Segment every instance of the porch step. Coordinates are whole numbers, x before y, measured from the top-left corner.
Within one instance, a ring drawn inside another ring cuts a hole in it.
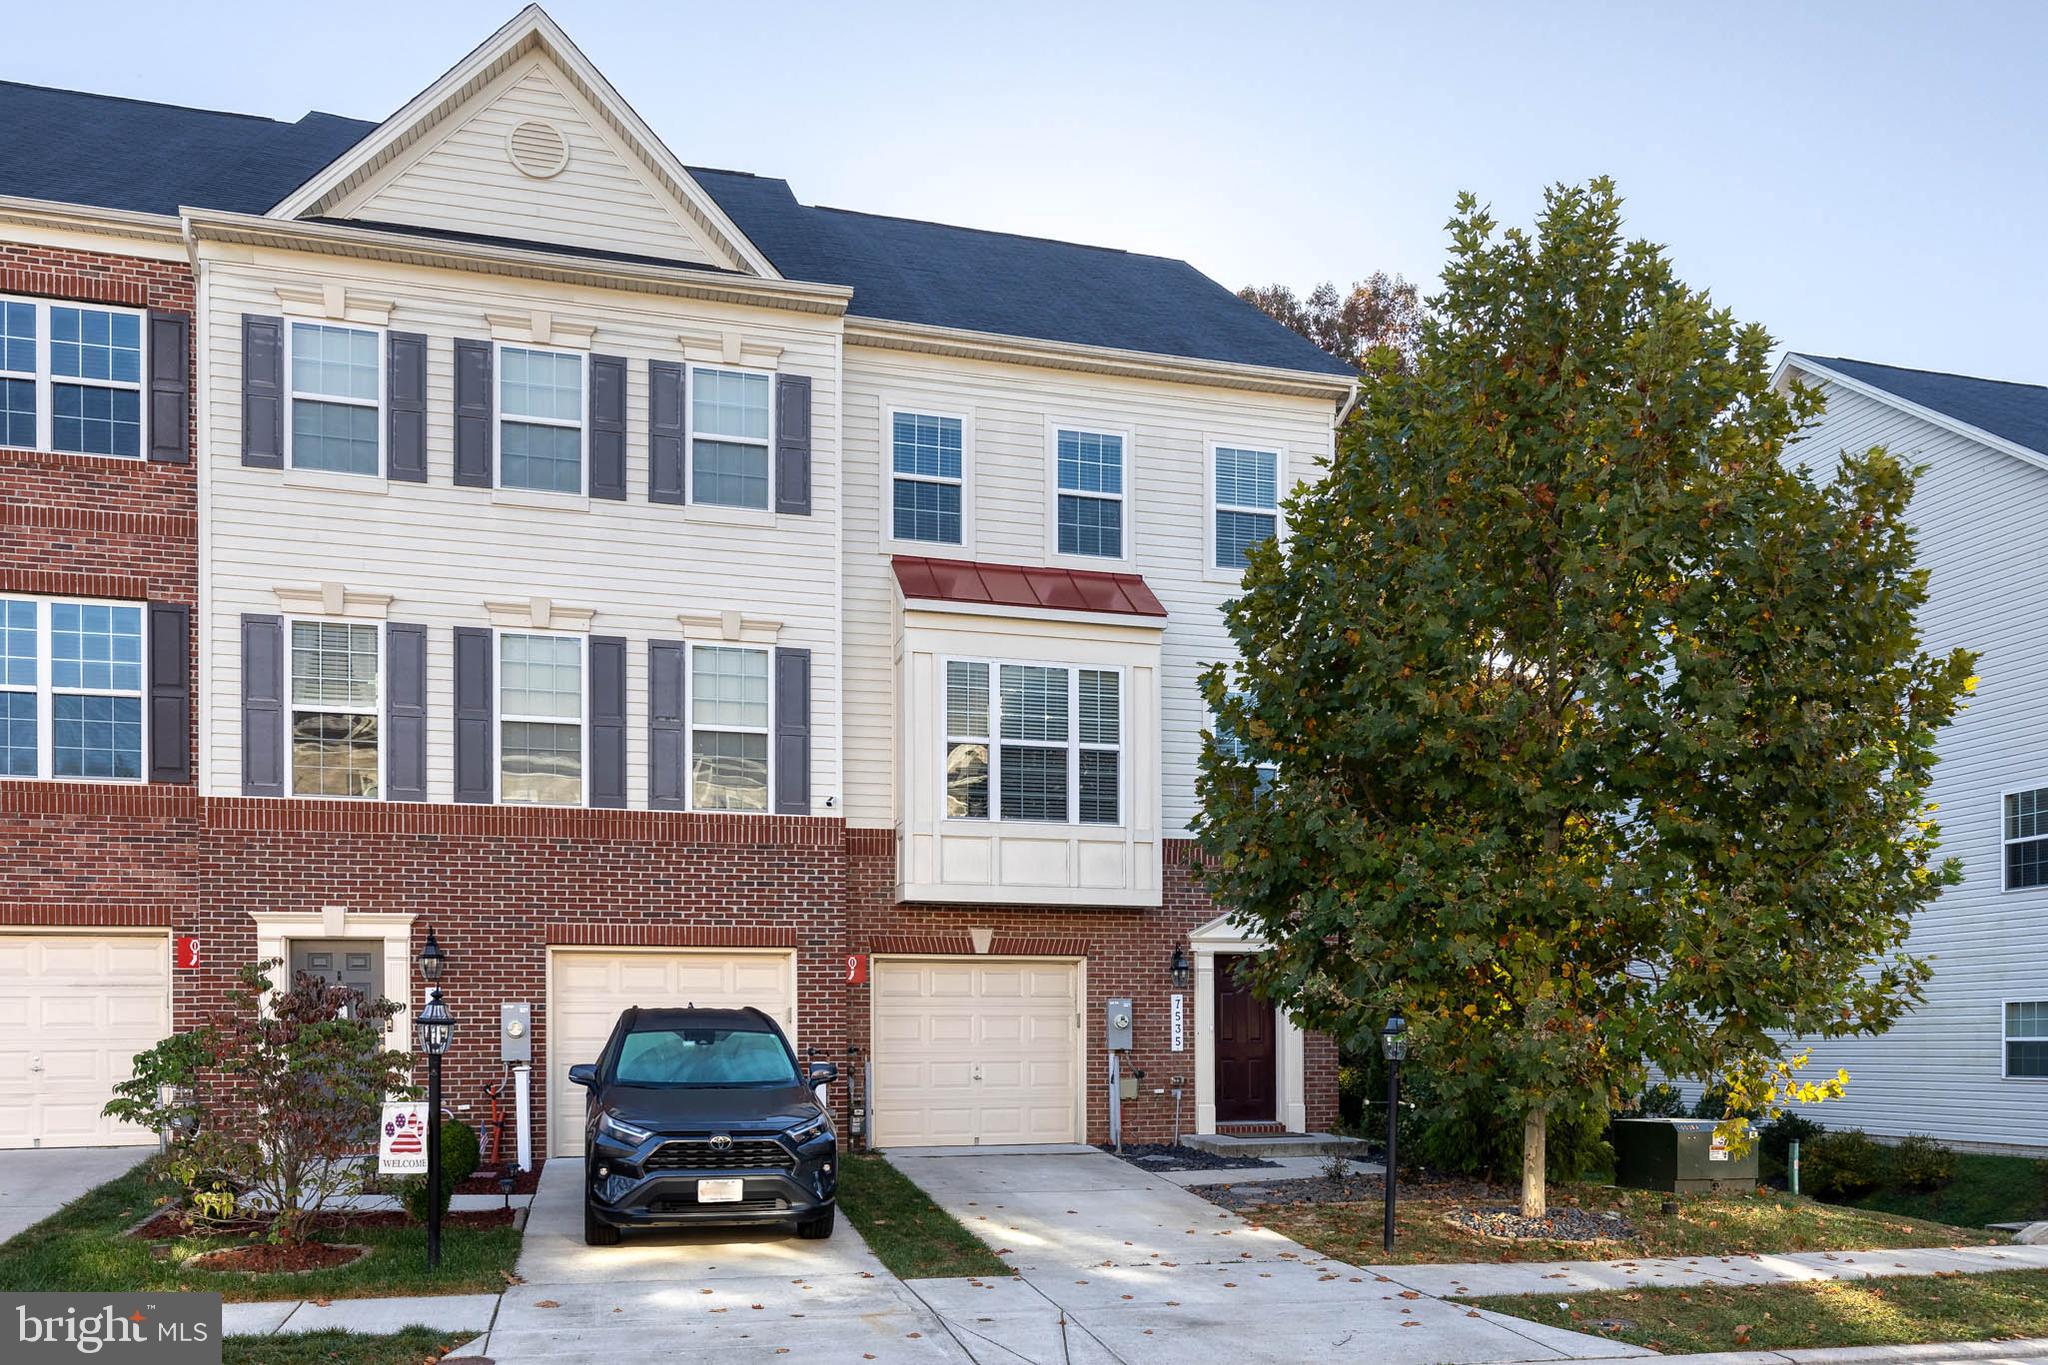
[[[1183,1134],[1181,1142],[1188,1147],[1222,1156],[1264,1157],[1284,1157],[1342,1155],[1354,1158],[1364,1158],[1368,1144],[1362,1140],[1325,1133],[1301,1133],[1280,1132],[1269,1134]]]

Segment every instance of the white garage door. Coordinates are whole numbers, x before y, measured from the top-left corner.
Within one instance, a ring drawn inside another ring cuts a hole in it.
[[[131,1077],[133,1056],[163,1039],[169,1032],[169,943],[163,935],[93,935],[0,933],[0,1148],[150,1144],[156,1135],[100,1116],[115,1084]]]
[[[874,1139],[877,1147],[1070,1142],[1079,1140],[1079,968],[1071,963],[971,959],[943,960],[878,959],[874,965]]]
[[[794,955],[783,951],[740,953],[721,951],[593,951],[557,949],[551,951],[551,986],[548,1049],[548,1085],[550,1093],[550,1146],[553,1155],[576,1155],[582,1152],[586,1091],[566,1078],[570,1065],[596,1061],[619,1016],[629,1007],[758,1007],[775,1019],[796,1045]]]

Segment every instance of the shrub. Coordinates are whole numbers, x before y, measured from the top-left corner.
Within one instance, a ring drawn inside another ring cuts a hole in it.
[[[1684,1117],[1688,1113],[1682,1091],[1676,1086],[1667,1082],[1657,1082],[1647,1086],[1636,1098],[1621,1111],[1625,1117]]]
[[[1796,1140],[1801,1144],[1803,1160],[1810,1153],[1815,1142],[1824,1132],[1823,1125],[1795,1113],[1789,1112],[1758,1128],[1759,1172],[1767,1178],[1785,1173],[1789,1168],[1789,1145]]]
[[[1505,1093],[1476,1092],[1460,1099],[1448,1098],[1442,1081],[1423,1065],[1410,1062],[1402,1070],[1402,1106],[1397,1124],[1401,1164],[1420,1164],[1441,1172],[1509,1183],[1519,1179],[1523,1137],[1519,1106]],[[1608,1114],[1604,1096],[1566,1102],[1549,1116],[1546,1149],[1548,1178],[1566,1180],[1612,1166],[1612,1150],[1604,1140]],[[1375,1142],[1384,1140],[1386,1064],[1376,1051],[1361,1051],[1347,1061],[1360,1074],[1359,1095],[1373,1102],[1363,1105],[1359,1135]]]
[[[1947,1184],[1955,1178],[1957,1154],[1924,1135],[1909,1135],[1891,1148],[1888,1184],[1897,1189],[1914,1192],[1930,1191]]]
[[[1810,1148],[1802,1147],[1803,1189],[1814,1196],[1838,1202],[1854,1200],[1879,1189],[1889,1173],[1889,1153],[1859,1129],[1823,1132],[1813,1140]]]
[[[480,1163],[480,1142],[476,1131],[461,1120],[443,1117],[441,1128],[441,1166],[440,1212],[446,1216],[455,1187],[474,1173]],[[412,1221],[426,1223],[429,1209],[428,1182],[424,1175],[405,1176],[394,1182],[395,1190]]]

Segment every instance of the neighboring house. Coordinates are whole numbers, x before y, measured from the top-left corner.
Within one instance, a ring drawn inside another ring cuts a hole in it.
[[[1178,260],[801,205],[783,180],[683,166],[543,12],[530,7],[381,125],[313,113],[294,123],[0,84],[0,600],[7,741],[0,804],[0,1146],[150,1140],[96,1114],[132,1052],[217,1007],[233,971],[260,955],[359,984],[417,1008],[413,961],[430,926],[448,955],[452,1102],[474,1114],[500,1063],[500,1005],[531,1005],[540,1150],[578,1151],[582,1094],[564,1081],[627,1004],[759,1004],[825,1057],[872,1056],[872,1132],[880,1144],[1070,1141],[1106,1132],[1105,1004],[1132,999],[1143,1091],[1125,1107],[1127,1134],[1166,1137],[1183,1087],[1186,1125],[1328,1126],[1336,1114],[1336,1054],[1239,990],[1229,969],[1247,943],[1190,878],[1202,667],[1231,653],[1221,616],[1246,544],[1279,531],[1278,497],[1327,461],[1353,374]]]
[[[1853,360],[1792,354],[1780,367],[1780,383],[1796,377],[1826,396],[1825,416],[1803,434],[1789,457],[1828,476],[1842,452],[1881,447],[1923,469],[1911,508],[1920,564],[1929,572],[1929,600],[1919,619],[1925,649],[1938,654],[1960,647],[1977,651],[1979,684],[1962,715],[1942,737],[1931,790],[1944,854],[1961,859],[1964,877],[1916,920],[1909,950],[1932,959],[1934,972],[1924,1003],[1882,1037],[1816,1044],[1812,1072],[1850,1071],[1847,1096],[1812,1110],[1816,1120],[1888,1136],[1924,1133],[1958,1146],[2048,1153],[2048,687],[2048,612],[2048,388],[1906,369]]]

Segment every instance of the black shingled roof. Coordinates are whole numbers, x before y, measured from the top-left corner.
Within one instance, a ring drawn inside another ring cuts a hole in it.
[[[799,204],[786,181],[727,171],[692,169],[692,175],[786,278],[852,287],[854,315],[1004,335],[1191,358],[1341,375],[1350,367],[1254,309],[1183,261],[1089,246]],[[0,195],[170,215],[185,206],[254,214],[266,212],[374,129],[375,123],[316,112],[290,122],[0,81]],[[402,225],[360,223],[365,227],[418,234]]]
[[[1912,403],[2048,456],[2048,387],[1907,368],[1845,358],[1793,354],[1794,361],[1806,360]]]

